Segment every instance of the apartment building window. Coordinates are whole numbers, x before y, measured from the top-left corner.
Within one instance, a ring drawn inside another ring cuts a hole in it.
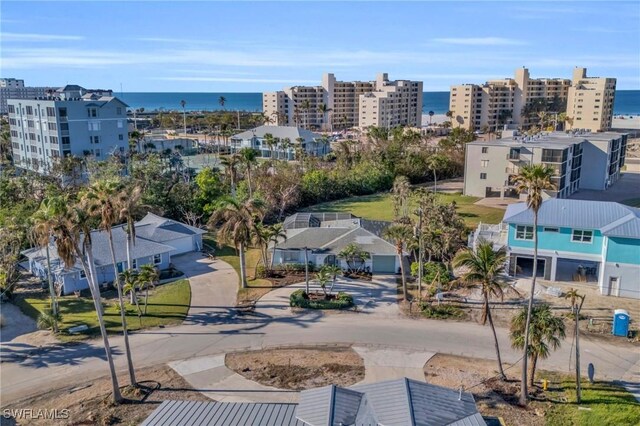
[[[93,118],[97,117],[97,108],[88,108],[87,113],[88,111],[88,117]]]
[[[34,121],[32,120],[27,120],[27,127],[32,128],[36,127],[35,126]]]
[[[90,143],[93,144],[99,144],[100,142],[100,136],[90,136]]]
[[[572,242],[589,243],[593,242],[592,241],[593,235],[593,231],[589,230],[580,230],[574,229],[572,232]]]
[[[62,107],[60,108],[59,109],[59,116],[62,117],[67,117],[67,108],[63,107]]]
[[[15,114],[15,109],[14,105],[8,105],[8,112],[13,114],[14,112]]]
[[[46,110],[46,115],[49,117],[55,117],[55,108],[53,107],[47,107]]]
[[[51,136],[50,139],[50,143],[52,144],[56,144],[57,146],[58,142],[58,138],[55,136]]]
[[[14,130],[11,130],[10,132],[11,136],[17,138],[18,136],[18,132]]]
[[[67,123],[61,123],[60,126],[61,130],[64,131],[68,131],[69,129],[69,124]]]
[[[57,130],[57,126],[56,123],[53,123],[49,122],[48,125],[48,130],[52,131],[56,131]]]
[[[487,174],[485,173],[480,173],[480,179],[482,180],[486,180],[487,176]]]
[[[481,167],[486,168],[489,166],[489,160],[481,160]]]
[[[70,143],[70,138],[68,137],[62,137],[61,140],[62,144],[65,145],[69,145]]]
[[[516,228],[516,234],[515,239],[518,240],[533,240],[533,226],[523,225],[517,225]]]
[[[484,154],[488,153],[488,147],[482,147],[482,153]],[[476,119],[478,119],[481,117],[476,117]]]
[[[30,106],[26,106],[26,111],[27,115],[33,115],[33,108]]]
[[[10,118],[9,120],[9,124],[15,126],[17,122],[14,118]]]

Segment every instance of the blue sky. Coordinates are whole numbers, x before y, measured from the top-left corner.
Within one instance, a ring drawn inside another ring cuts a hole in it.
[[[406,78],[424,81],[425,91],[446,90],[453,84],[512,76],[515,68],[527,65],[533,77],[570,77],[573,66],[587,66],[590,75],[617,77],[619,89],[640,89],[640,2],[352,2],[163,2],[43,2],[3,0],[0,5],[2,77],[24,78],[28,85],[59,85],[75,83],[88,87],[100,87],[128,91],[204,92],[227,91],[258,92],[295,84],[319,84],[323,72],[333,72],[339,80],[372,80],[377,72],[388,72],[391,78]]]

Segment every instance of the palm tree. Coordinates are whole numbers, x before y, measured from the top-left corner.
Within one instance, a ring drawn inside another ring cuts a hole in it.
[[[273,134],[269,133],[265,133],[263,137],[264,144],[266,144],[270,151],[270,155],[268,156],[272,157],[273,148],[275,141]]]
[[[370,259],[370,253],[362,249],[358,244],[354,243],[350,243],[342,249],[337,255],[337,258],[344,259],[347,264],[349,272],[359,271],[365,263],[366,259]],[[361,265],[356,268],[356,267],[359,263]]]
[[[136,288],[138,285],[139,279],[139,275],[137,271],[133,269],[126,269],[119,275],[120,279],[123,284],[123,291],[125,295],[130,293],[131,297],[131,304],[135,304],[139,316],[142,314],[136,294]]]
[[[277,223],[270,226],[269,229],[269,242],[273,243],[272,253],[270,261],[270,269],[273,270],[273,266],[275,255],[275,251],[278,243],[282,240],[283,242],[287,240],[287,236],[286,231],[281,223]]]
[[[127,269],[133,269],[133,261],[132,256],[133,248],[136,243],[136,234],[134,214],[140,207],[140,200],[142,196],[142,190],[140,186],[137,185],[132,188],[124,188],[122,196],[119,197],[119,220],[126,220],[127,246]],[[131,298],[132,304],[135,297],[135,286],[131,294]]]
[[[527,192],[527,207],[532,210],[534,218],[533,225],[533,240],[534,246],[532,279],[529,299],[527,311],[527,318],[524,333],[524,345],[525,355],[528,351],[530,325],[537,274],[538,246],[538,214],[543,202],[542,192],[546,190],[552,190],[555,186],[551,180],[553,173],[553,169],[541,164],[534,165],[526,165],[520,168],[520,173],[515,177],[516,188],[519,193]],[[523,357],[523,363],[521,383],[521,393],[519,401],[522,405],[526,405],[528,400],[527,379],[526,381],[527,367],[527,357]]]
[[[392,189],[394,205],[394,212],[396,221],[401,222],[408,220],[409,216],[409,199],[411,191],[410,183],[407,177],[403,176],[397,176],[394,180]]]
[[[282,141],[281,146],[283,153],[283,154],[285,161],[289,161],[289,150],[292,146],[291,139],[289,138],[283,138]]]
[[[237,154],[233,154],[222,158],[220,164],[224,167],[226,175],[229,177],[231,193],[232,197],[235,197],[236,188],[237,168],[240,162],[240,158]]]
[[[434,154],[429,156],[426,162],[427,168],[433,172],[434,180],[434,192],[437,192],[437,173],[438,171],[447,167],[449,163],[449,158],[443,155],[439,154]]]
[[[218,99],[218,102],[219,104],[222,108],[224,111],[224,107],[227,100],[226,99],[224,96],[220,96]]]
[[[322,290],[326,298],[327,294],[326,287],[327,283],[331,280],[331,275],[328,271],[323,268],[316,273],[316,279]]]
[[[484,326],[488,320],[493,334],[500,376],[504,380],[506,377],[503,370],[497,336],[491,313],[489,300],[493,296],[503,298],[503,293],[502,284],[500,277],[505,271],[505,267],[507,255],[504,247],[495,251],[491,242],[482,241],[478,246],[475,252],[468,248],[464,249],[457,254],[453,260],[453,264],[455,268],[464,267],[468,270],[462,275],[462,280],[471,283],[477,283],[481,285],[481,291],[484,301],[481,321]]]
[[[434,111],[430,111],[428,112],[429,118],[429,124],[431,127],[432,123],[432,118],[435,114]]]
[[[408,293],[405,273],[404,258],[403,260],[404,249],[413,238],[413,232],[409,225],[403,224],[393,224],[384,230],[383,234],[385,238],[391,241],[395,245],[400,265],[403,290],[403,296],[404,300],[408,300]]]
[[[82,208],[76,206],[68,207],[66,198],[56,197],[53,215],[52,233],[55,238],[55,242],[58,255],[66,268],[74,268],[78,260],[86,276],[92,296],[111,377],[113,398],[115,403],[120,403],[123,399],[119,389],[115,368],[104,320],[92,249],[90,217]]]
[[[37,246],[44,247],[46,251],[47,267],[47,279],[49,287],[51,302],[51,309],[53,321],[53,329],[54,333],[58,333],[57,317],[58,319],[58,309],[53,281],[52,271],[49,246],[50,246],[53,226],[55,226],[57,220],[56,213],[56,203],[60,201],[56,199],[50,199],[48,198],[43,200],[38,210],[34,214],[32,218],[33,222],[32,233],[33,239]]]
[[[263,263],[265,270],[268,266],[268,246],[271,232],[268,226],[265,225],[261,222],[256,222],[252,230],[252,239],[251,241],[256,248],[257,246],[260,250],[262,265]],[[256,264],[256,272],[258,267],[258,264]],[[257,275],[257,273],[253,275]]]
[[[140,271],[138,277],[140,289],[145,291],[144,315],[148,314],[147,313],[148,299],[149,288],[155,286],[159,279],[159,273],[157,269],[154,265],[150,264],[145,264],[140,267]]]
[[[186,136],[186,101],[181,99],[180,104],[183,110],[183,127],[185,138]]]
[[[564,320],[562,318],[554,315],[548,304],[542,304],[534,307],[530,319],[528,310],[524,308],[516,315],[511,319],[510,337],[513,348],[522,350],[525,346],[525,336],[524,338],[526,324],[529,320],[530,334],[530,341],[527,352],[530,363],[529,379],[528,382],[530,386],[534,386],[535,373],[538,359],[544,359],[548,358],[551,349],[555,350],[559,348],[561,341],[566,337]]]
[[[135,372],[129,343],[126,319],[126,312],[123,298],[122,287],[119,277],[118,264],[116,258],[113,237],[112,226],[117,222],[119,215],[119,209],[118,207],[120,202],[118,198],[121,194],[122,186],[120,182],[116,180],[100,180],[91,185],[83,196],[83,200],[87,207],[90,214],[96,216],[100,219],[100,227],[107,232],[114,274],[114,284],[117,290],[120,309],[120,313],[126,354],[131,385],[137,388],[137,382],[135,378]]]
[[[341,273],[342,269],[337,265],[324,265],[322,269],[326,271],[331,277],[332,282],[331,286],[329,290],[329,294],[331,294],[336,283],[337,277],[337,275]]]
[[[257,163],[257,159],[258,153],[256,149],[246,147],[241,149],[238,154],[239,154],[239,161],[245,166],[247,173],[247,181],[249,196],[249,198],[252,198],[252,185],[251,176],[252,166]]]
[[[305,99],[301,104],[301,108],[304,112],[304,117],[303,126],[306,130],[307,127],[308,121],[308,114],[311,108],[311,104],[309,100]]]
[[[219,225],[217,234],[220,241],[226,243],[232,243],[239,253],[241,286],[243,288],[247,288],[247,278],[245,260],[245,250],[250,241],[255,224],[263,214],[263,205],[261,201],[253,199],[241,202],[232,197],[228,197],[222,201],[223,206],[212,215],[208,223],[214,227]]]
[[[318,107],[318,112],[322,114],[323,120],[323,122],[329,124],[329,131],[332,131],[332,128],[331,123],[328,123],[328,113],[333,110],[324,103],[321,103]]]

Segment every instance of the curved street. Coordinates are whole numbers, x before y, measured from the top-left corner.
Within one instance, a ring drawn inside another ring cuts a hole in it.
[[[490,328],[473,323],[407,319],[389,312],[377,316],[374,308],[362,309],[357,312],[340,312],[325,314],[317,312],[292,313],[281,307],[285,298],[270,293],[258,303],[256,312],[250,315],[238,315],[234,310],[238,280],[237,275],[231,266],[219,260],[212,262],[197,252],[173,258],[177,268],[187,273],[192,289],[191,306],[187,317],[182,325],[169,328],[159,328],[133,333],[130,338],[135,366],[139,368],[233,351],[288,345],[355,344],[362,346],[386,346],[491,359],[496,359]],[[40,349],[22,344],[7,342],[1,345],[2,362],[0,391],[3,405],[57,388],[70,387],[108,374],[103,349],[97,341]],[[594,363],[597,379],[638,381],[638,367],[640,351],[627,345],[616,345],[584,337],[581,341],[581,364],[585,372],[589,363]],[[571,341],[569,337],[559,350],[540,363],[540,368],[571,373]],[[504,362],[511,363],[518,361],[521,355],[510,348],[507,329],[497,329]],[[126,361],[122,351],[121,336],[111,336],[118,369],[124,371]],[[383,309],[390,310],[387,303],[379,303]]]

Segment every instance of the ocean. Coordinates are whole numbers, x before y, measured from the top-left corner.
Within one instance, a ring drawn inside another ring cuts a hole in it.
[[[206,111],[219,110],[260,112],[262,108],[262,93],[204,93],[188,92],[184,93],[174,92],[123,92],[120,97],[132,108],[143,108],[147,111],[157,111],[182,110],[181,99],[186,102],[185,109],[191,111]],[[616,94],[614,109],[614,115],[640,115],[640,90],[618,90]],[[449,91],[423,93],[423,113],[432,111],[436,114],[443,114],[448,110],[449,100]],[[222,95],[226,100],[224,106],[219,105],[219,100]]]

